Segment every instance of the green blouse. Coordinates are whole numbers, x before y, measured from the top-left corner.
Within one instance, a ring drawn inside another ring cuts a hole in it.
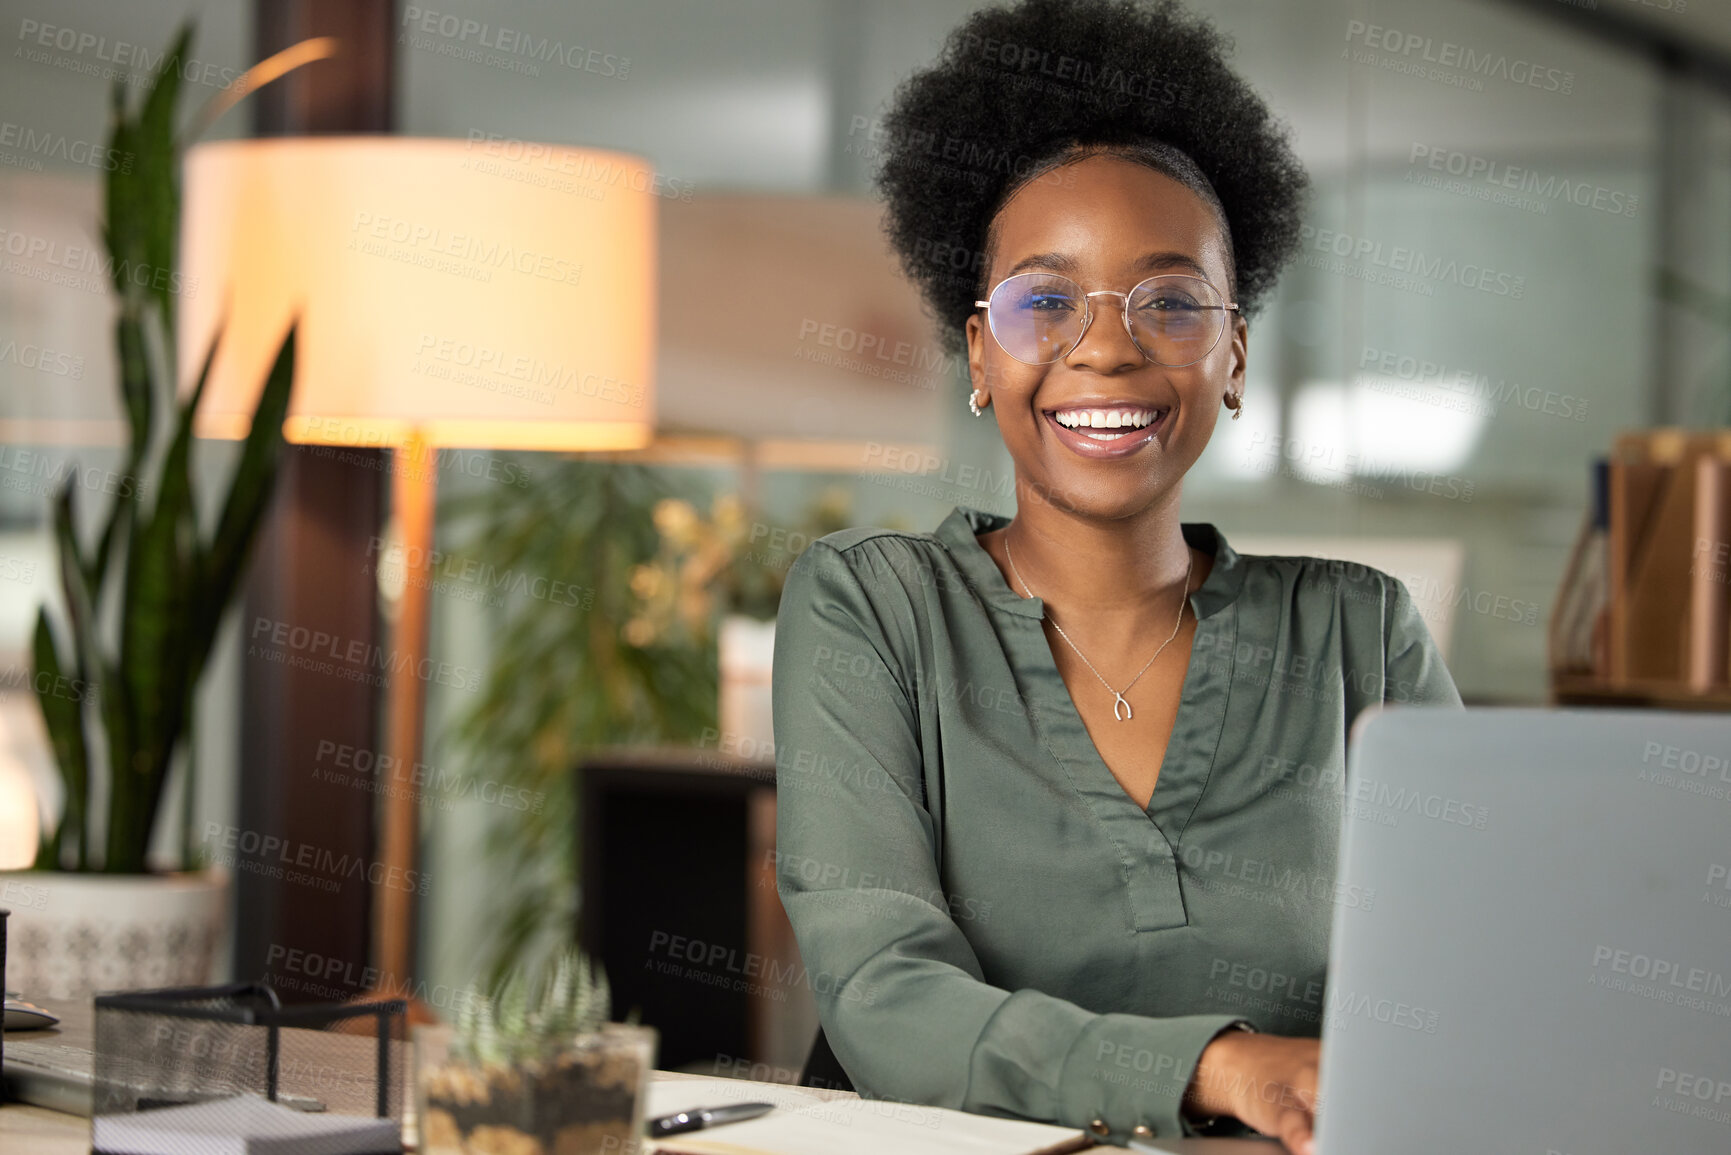
[[[1198,1133],[1179,1112],[1184,1089],[1206,1043],[1237,1021],[1274,1034],[1319,1036],[1333,904],[1370,906],[1375,893],[1336,885],[1335,862],[1342,811],[1358,812],[1344,768],[1349,730],[1364,707],[1390,702],[1460,705],[1458,693],[1404,584],[1379,570],[1333,560],[1236,554],[1211,524],[1183,524],[1185,540],[1215,560],[1190,602],[1198,623],[1173,731],[1149,806],[1138,808],[1098,754],[1058,671],[1042,627],[1043,601],[1014,593],[975,535],[1008,524],[1004,517],[958,506],[932,534],[858,528],[820,538],[791,567],[779,610],[772,667],[778,798],[777,887],[794,929],[829,1044],[863,1095],[1088,1127],[1120,1144],[1139,1126],[1162,1138]]]

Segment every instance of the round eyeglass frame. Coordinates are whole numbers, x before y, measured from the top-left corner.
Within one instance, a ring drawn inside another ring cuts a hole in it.
[[[977,300],[974,307],[987,309],[987,324],[995,340],[1008,356],[1025,364],[1050,364],[1062,359],[1077,347],[1086,335],[1094,318],[1091,298],[1103,295],[1120,296],[1120,318],[1132,342],[1149,362],[1169,368],[1179,368],[1195,364],[1208,356],[1217,345],[1227,326],[1223,319],[1207,348],[1192,360],[1175,364],[1157,361],[1138,341],[1129,321],[1128,304],[1130,297],[1149,282],[1179,280],[1199,282],[1217,297],[1225,298],[1214,285],[1204,278],[1186,274],[1157,274],[1137,283],[1129,292],[1102,290],[1083,293],[1084,311],[1082,323],[1075,340],[1046,360],[1030,361],[1018,356],[1007,347],[999,337],[991,308],[991,301],[1006,284],[1029,277],[1046,277],[1067,281],[1080,291],[1081,286],[1064,274],[1035,270],[1006,277],[991,289],[987,300]],[[1241,312],[1240,304],[1223,302],[1219,305],[1201,306],[1225,312]]]

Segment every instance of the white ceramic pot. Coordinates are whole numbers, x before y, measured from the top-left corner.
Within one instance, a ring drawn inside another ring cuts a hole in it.
[[[208,870],[155,876],[108,875],[42,871],[0,872],[0,905],[10,909],[5,980],[7,989],[21,992],[25,998],[84,998],[101,991],[204,985],[210,981],[228,915],[229,876],[224,871]]]
[[[720,688],[718,710],[723,749],[749,758],[772,757],[774,736],[771,715],[771,669],[774,645],[775,621],[762,621],[742,615],[728,615],[722,619],[719,635]]]

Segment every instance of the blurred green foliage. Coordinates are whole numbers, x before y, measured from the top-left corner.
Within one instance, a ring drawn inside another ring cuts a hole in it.
[[[455,722],[449,737],[481,775],[546,798],[539,811],[514,811],[488,831],[485,846],[492,875],[506,888],[494,905],[483,968],[492,987],[516,969],[563,947],[573,937],[576,911],[576,815],[571,772],[584,752],[613,744],[692,744],[716,719],[717,665],[714,646],[631,644],[621,626],[636,612],[629,574],[660,548],[652,511],[659,500],[692,496],[695,487],[671,472],[641,465],[556,458],[534,469],[530,487],[498,486],[441,502],[440,524],[459,541],[458,550],[494,567],[565,582],[582,593],[579,607],[518,596],[507,602],[494,639],[488,679],[476,703]]]
[[[536,464],[529,487],[497,486],[442,501],[439,521],[458,552],[494,569],[546,576],[579,589],[581,608],[518,596],[502,607],[487,681],[476,703],[454,722],[448,736],[476,774],[545,798],[540,810],[501,811],[486,836],[487,874],[500,881],[480,968],[489,987],[566,947],[574,935],[578,902],[578,821],[572,778],[580,758],[600,748],[624,745],[694,745],[717,725],[718,681],[717,623],[723,614],[741,612],[771,618],[794,551],[764,550],[752,538],[766,522],[727,493],[714,493],[700,476],[683,470],[594,459],[549,458],[550,465]],[[845,526],[849,505],[843,492],[822,493],[803,520],[799,541]],[[713,515],[707,520],[695,512],[707,502]]]

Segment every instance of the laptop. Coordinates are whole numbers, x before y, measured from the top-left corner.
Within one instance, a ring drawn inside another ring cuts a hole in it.
[[[1318,1155],[1611,1155],[1724,1155],[1731,1150],[1731,716],[1645,711],[1395,707],[1361,717],[1349,744],[1338,883],[1376,890],[1374,906],[1335,910],[1319,1084]],[[1269,1140],[1181,1140],[1138,1144],[1139,1149],[1189,1155],[1281,1151]]]

